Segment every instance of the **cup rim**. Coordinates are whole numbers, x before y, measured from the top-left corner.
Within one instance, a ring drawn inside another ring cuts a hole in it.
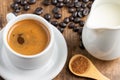
[[[40,16],[33,14],[23,14],[18,16],[17,16],[13,19],[8,22],[3,32],[3,43],[4,43],[6,48],[13,54],[17,56],[19,56],[23,58],[32,58],[40,56],[46,54],[46,53],[50,48],[51,47],[52,47],[54,40],[54,36],[52,27],[49,26],[53,26],[45,20],[45,19]],[[20,21],[25,20],[26,19],[31,19],[36,20],[40,22],[44,25],[46,25],[44,26],[48,29],[50,36],[50,40],[46,48],[42,51],[37,54],[33,55],[28,55],[30,56],[26,55],[23,55],[19,53],[18,53],[12,49],[9,45],[7,41],[7,36],[10,29],[14,24]]]

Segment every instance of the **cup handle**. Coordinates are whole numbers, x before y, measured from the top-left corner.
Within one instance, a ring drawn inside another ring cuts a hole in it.
[[[8,13],[6,17],[7,21],[8,22],[16,17],[13,13]],[[3,42],[2,37],[3,32],[4,28],[1,30],[0,31],[0,44],[1,46]],[[0,45],[0,49],[1,51],[1,47]]]
[[[7,21],[8,22],[16,17],[13,13],[8,13],[6,17]]]

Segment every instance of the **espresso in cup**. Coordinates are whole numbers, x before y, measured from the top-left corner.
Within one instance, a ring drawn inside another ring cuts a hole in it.
[[[15,51],[20,54],[29,56],[38,54],[44,50],[48,45],[50,41],[50,35],[48,30],[45,25],[38,21],[30,19],[25,19],[27,20],[23,20],[16,23],[11,27],[8,33],[7,38],[8,43],[11,48]]]

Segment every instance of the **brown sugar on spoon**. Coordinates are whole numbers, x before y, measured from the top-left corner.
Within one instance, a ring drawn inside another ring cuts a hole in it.
[[[76,55],[75,55],[70,59],[69,66],[70,71],[75,75],[82,77],[93,78],[91,79],[102,80],[110,80],[110,79],[106,77],[101,73],[100,73],[91,61],[86,57],[82,55],[78,54]]]
[[[84,73],[88,68],[89,67],[89,63],[87,59],[83,57],[79,56],[75,58],[71,63],[71,68],[75,73],[80,74]]]

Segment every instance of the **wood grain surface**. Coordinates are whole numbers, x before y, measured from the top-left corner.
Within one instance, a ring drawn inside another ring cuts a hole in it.
[[[75,76],[69,71],[68,66],[69,61],[72,56],[76,54],[82,54],[89,58],[94,64],[100,72],[112,80],[120,80],[120,58],[112,61],[102,61],[97,59],[93,57],[85,50],[81,50],[79,47],[80,40],[79,39],[79,35],[71,30],[71,29],[66,28],[63,34],[66,40],[68,48],[68,56],[67,61],[63,69],[56,78],[53,79],[56,80],[91,80],[91,79],[79,77]],[[6,14],[12,11],[10,7],[10,4],[14,1],[10,0],[0,0],[0,28],[2,29],[7,23],[6,18]],[[45,7],[39,3],[43,0],[37,0],[37,3],[35,5],[31,5],[31,9],[30,10],[26,12],[27,11],[22,11],[22,12],[18,14],[21,15],[19,14],[30,13],[34,13],[32,12],[36,9],[35,8],[40,6],[44,8],[44,14],[47,13],[51,13],[51,8],[52,10],[53,6]],[[61,12],[63,12],[61,13],[65,15],[63,15],[61,20],[58,21],[60,21],[64,19],[64,17],[70,16],[69,15],[66,9],[67,8],[62,8]],[[0,80],[5,80],[1,78],[0,78]]]

